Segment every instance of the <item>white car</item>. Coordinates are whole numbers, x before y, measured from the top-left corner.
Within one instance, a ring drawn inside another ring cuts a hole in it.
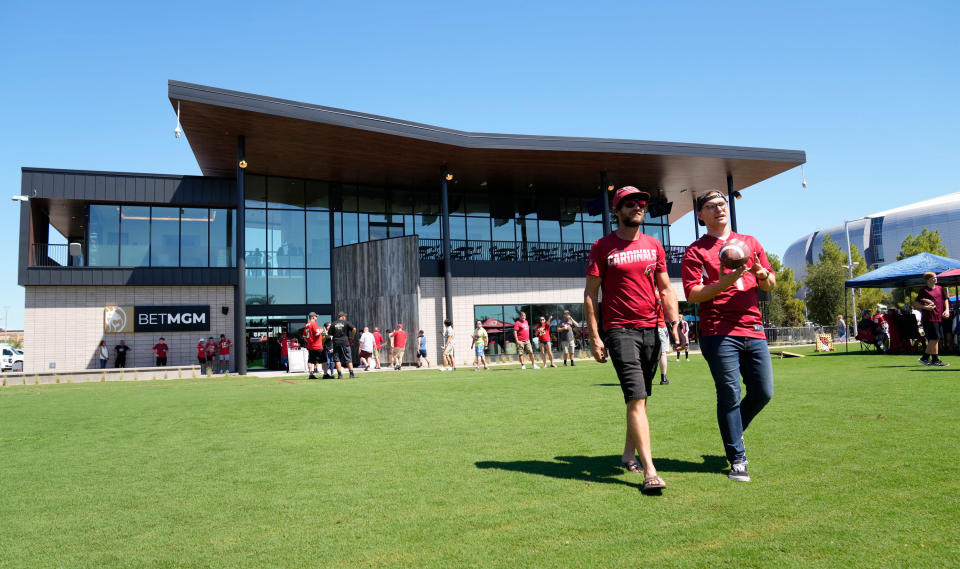
[[[24,361],[22,353],[9,345],[4,344],[0,346],[2,350],[2,355],[0,355],[0,368],[3,371],[11,371],[9,370],[19,371],[23,371],[23,361]]]

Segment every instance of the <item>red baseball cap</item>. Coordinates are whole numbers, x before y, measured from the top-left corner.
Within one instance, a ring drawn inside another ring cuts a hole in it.
[[[400,323],[398,323],[397,326],[398,329],[401,329],[403,325]]]
[[[629,196],[635,196],[636,199],[640,199],[644,206],[650,199],[649,193],[642,191],[632,186],[626,186],[619,189],[615,192],[613,203],[613,209],[616,210],[623,199]]]
[[[375,325],[374,330],[375,332],[379,332],[379,327],[376,327]]]

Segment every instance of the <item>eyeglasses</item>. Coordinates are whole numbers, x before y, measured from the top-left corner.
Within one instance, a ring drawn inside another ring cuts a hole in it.
[[[726,210],[728,206],[727,202],[717,202],[705,204],[702,208],[708,210],[712,211],[717,210]]]
[[[642,200],[634,199],[627,199],[621,202],[621,206],[629,209],[638,208],[642,209],[646,206],[646,202]]]

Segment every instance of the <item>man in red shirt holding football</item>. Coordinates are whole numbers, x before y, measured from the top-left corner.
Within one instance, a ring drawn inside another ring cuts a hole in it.
[[[942,323],[943,319],[949,318],[950,313],[949,304],[949,295],[943,287],[937,285],[937,275],[931,271],[923,274],[926,286],[918,292],[912,306],[921,311],[921,322],[927,343],[924,355],[919,359],[920,363],[930,366],[944,367],[949,365],[939,359],[938,353],[939,341],[944,335]]]
[[[308,363],[309,379],[317,379],[316,375],[320,370],[321,363],[324,357],[323,344],[324,333],[321,329],[317,322],[318,315],[314,312],[310,312],[308,316],[309,320],[304,329],[304,334],[306,341],[306,348],[308,351]]]
[[[773,396],[773,373],[759,303],[758,290],[770,291],[775,287],[776,277],[761,245],[751,236],[735,233],[730,230],[726,197],[718,190],[709,190],[696,199],[695,205],[698,222],[707,227],[707,233],[687,248],[682,263],[682,283],[688,301],[700,303],[700,345],[702,353],[709,365],[716,387],[718,424],[726,456],[731,465],[728,478],[738,481],[750,481],[742,433]],[[741,399],[741,375],[747,394]]]
[[[609,355],[618,376],[626,404],[627,442],[621,464],[629,471],[645,474],[643,490],[659,492],[666,486],[653,464],[649,423],[647,415],[647,398],[652,394],[652,381],[656,373],[661,351],[657,325],[661,313],[670,324],[678,319],[678,302],[667,275],[665,250],[658,240],[643,233],[641,227],[650,195],[628,185],[618,190],[614,196],[613,210],[618,222],[618,229],[595,242],[589,256],[584,297],[584,313],[591,340],[591,352],[596,361],[604,363]],[[602,291],[602,329],[598,320],[599,310],[598,294]],[[670,326],[675,343],[676,335],[675,327]]]

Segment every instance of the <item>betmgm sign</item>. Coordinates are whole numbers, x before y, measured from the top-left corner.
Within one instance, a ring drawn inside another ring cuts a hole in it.
[[[104,332],[110,334],[118,334],[136,332],[168,332],[191,331],[209,331],[211,316],[209,305],[198,305],[194,306],[106,306],[104,310]]]

